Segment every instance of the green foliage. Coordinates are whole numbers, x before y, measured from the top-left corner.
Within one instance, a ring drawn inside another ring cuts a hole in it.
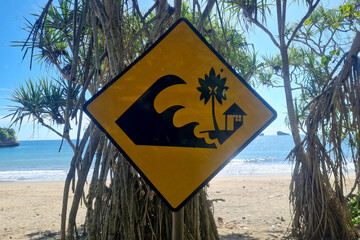
[[[16,140],[15,131],[14,129],[10,128],[1,128],[0,126],[0,141],[3,141]]]
[[[348,1],[336,9],[329,9],[324,6],[318,6],[317,8],[304,23],[295,36],[293,44],[288,47],[288,59],[291,85],[294,97],[295,113],[299,127],[304,127],[304,122],[308,115],[309,111],[309,103],[321,94],[327,82],[339,72],[341,60],[344,56],[351,43],[350,33],[354,30],[356,23],[355,19],[350,17],[356,15],[357,8],[354,1]],[[257,75],[258,83],[268,86],[273,86],[280,87],[282,78],[282,60],[280,54],[263,58],[263,71]],[[288,38],[291,35],[298,23],[294,23],[286,26],[285,34]]]
[[[355,224],[360,224],[360,194],[358,194],[358,195],[348,202],[349,209],[351,214],[351,221]]]
[[[329,9],[323,6],[318,7],[305,22],[295,39],[297,52],[304,52],[303,57],[303,63],[298,66],[299,75],[297,79],[301,79],[301,92],[296,105],[299,116],[303,116],[300,122],[304,122],[309,111],[307,108],[310,102],[321,94],[327,82],[339,73],[339,67],[343,57],[346,55],[346,49],[350,48],[352,31],[356,29],[357,22],[353,18],[357,13],[357,9],[355,1],[348,1],[341,5],[337,8]]]
[[[15,135],[16,133],[14,129],[12,128],[7,128],[7,131],[11,138],[12,137],[17,137]]]
[[[67,81],[62,80],[55,82],[42,78],[35,82],[30,79],[16,89],[13,92],[9,100],[17,104],[9,107],[10,114],[5,117],[11,117],[11,125],[16,124],[22,125],[24,118],[36,120],[42,125],[46,119],[54,123],[59,124],[64,124],[65,120],[64,119],[66,104],[67,87],[68,89]],[[70,104],[69,109],[72,110],[76,102],[81,89],[79,85],[72,84],[75,85],[71,88],[70,97]]]
[[[245,38],[244,33],[238,30],[238,26],[236,26],[228,13],[231,10],[227,8],[227,6],[221,9],[222,6],[218,6],[219,8],[218,14],[210,13],[209,19],[206,19],[204,24],[203,29],[199,29],[205,38],[220,54],[232,67],[236,71],[247,81],[252,81],[252,79],[258,72],[261,66],[257,58],[255,50],[252,44],[248,43]],[[187,18],[190,22],[196,26],[200,19],[199,13],[197,12],[193,15],[189,2],[185,1],[182,6],[182,17]],[[220,19],[219,14],[221,14],[222,22]]]
[[[38,31],[34,31],[35,25],[39,23],[32,24],[31,21],[25,18],[26,22],[25,30],[34,35],[32,37],[25,40],[17,41],[13,41],[13,46],[17,46],[21,47],[25,50],[23,59],[30,52],[31,65],[33,58],[39,63],[44,63],[50,66],[55,66],[62,73],[70,75],[69,67],[70,68],[72,61],[72,51],[74,50],[72,45],[74,40],[73,35],[73,23],[75,11],[73,8],[73,3],[69,0],[59,0],[57,5],[51,4],[46,14],[46,18]],[[81,16],[82,6],[79,6],[77,10],[77,16]],[[79,55],[85,55],[83,48],[79,48]],[[37,19],[40,17],[40,13],[30,14]],[[85,37],[81,39],[84,44],[88,42]]]
[[[260,0],[261,1],[254,0],[250,0],[246,1],[242,0],[225,0],[224,2],[228,5],[227,9],[232,16],[236,16],[240,25],[245,25],[246,29],[249,26],[246,24],[252,24],[246,20],[251,17],[257,21],[262,22],[264,22],[265,24],[267,15],[271,15],[271,11],[270,6],[274,3],[270,1]]]
[[[354,0],[351,0],[344,3],[344,4],[340,6],[338,10],[341,16],[342,16],[342,20],[346,20],[346,22],[345,23],[351,27],[349,28],[355,28],[353,29],[358,30],[358,25],[360,22],[360,14],[358,1]]]

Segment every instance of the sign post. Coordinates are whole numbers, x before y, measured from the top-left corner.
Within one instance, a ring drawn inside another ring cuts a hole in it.
[[[236,156],[276,118],[276,113],[222,57],[218,54],[186,19],[180,19],[143,54],[118,76],[106,85],[84,105],[84,111],[107,136],[117,148],[154,190],[165,202],[172,211],[178,211],[220,171],[230,160]],[[174,223],[178,223],[176,214]]]
[[[184,238],[184,207],[182,208],[176,212],[172,212],[172,240],[183,240]]]

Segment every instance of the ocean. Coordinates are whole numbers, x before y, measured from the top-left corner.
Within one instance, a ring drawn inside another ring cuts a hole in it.
[[[36,141],[20,141],[20,147],[0,148],[0,181],[12,182],[31,181],[64,181],[73,155],[72,149],[64,142],[62,149],[58,152],[61,140],[40,140]],[[284,136],[268,136],[259,136],[255,139],[227,165],[217,175],[222,176],[266,175],[291,175],[291,164],[285,160],[290,151],[294,145],[290,135]]]

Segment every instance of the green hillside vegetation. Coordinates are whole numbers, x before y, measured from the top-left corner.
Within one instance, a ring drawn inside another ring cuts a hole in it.
[[[16,134],[14,129],[10,128],[1,128],[0,126],[0,147],[5,146],[14,146],[19,145],[19,144],[16,139]]]

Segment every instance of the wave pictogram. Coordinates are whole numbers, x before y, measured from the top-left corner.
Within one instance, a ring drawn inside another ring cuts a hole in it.
[[[177,76],[173,75],[167,75],[160,78],[132,105],[116,120],[116,123],[136,145],[166,146],[181,147],[206,148],[216,148],[215,143],[209,144],[203,138],[199,138],[194,135],[194,129],[200,123],[196,122],[192,122],[180,127],[174,126],[173,119],[176,112],[185,106],[177,105],[173,106],[160,113],[157,112],[154,106],[155,99],[160,92],[171,86],[178,84],[187,84],[184,80]]]

